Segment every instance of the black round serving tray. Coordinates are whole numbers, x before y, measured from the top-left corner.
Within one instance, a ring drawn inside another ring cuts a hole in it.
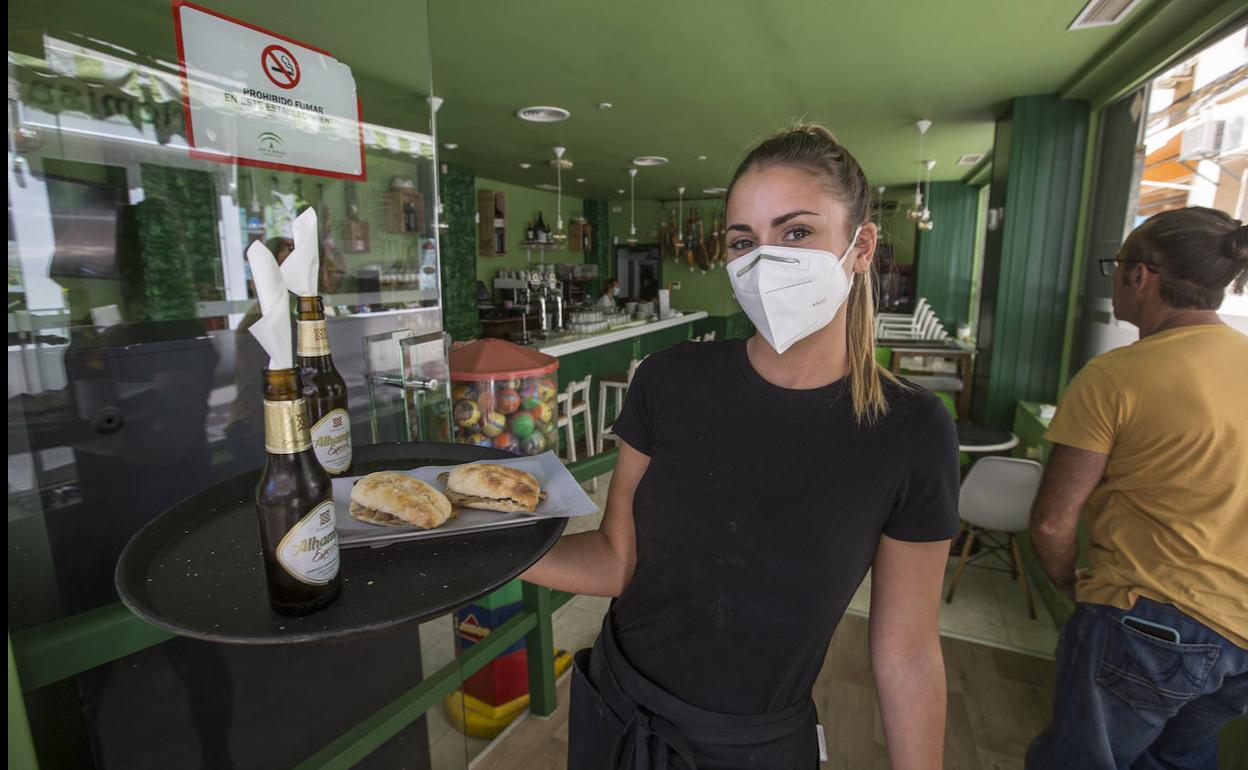
[[[378,548],[341,549],[342,593],[332,605],[300,618],[279,615],[269,607],[254,493],[261,473],[258,469],[203,490],[158,515],[130,540],[119,559],[114,578],[123,603],[146,621],[177,634],[209,641],[239,644],[285,644],[320,641],[382,631],[401,624],[429,619],[470,603],[517,576],[553,546],[567,525],[564,518],[541,519],[530,525],[395,543]],[[399,443],[356,446],[352,474],[512,457],[501,450],[455,444]]]

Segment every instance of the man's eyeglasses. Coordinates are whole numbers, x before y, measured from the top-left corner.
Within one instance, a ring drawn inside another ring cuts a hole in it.
[[[1106,258],[1098,260],[1100,271],[1103,277],[1108,277],[1112,276],[1118,263],[1131,264],[1141,264],[1151,272],[1158,272],[1153,266],[1143,260],[1133,259]]]

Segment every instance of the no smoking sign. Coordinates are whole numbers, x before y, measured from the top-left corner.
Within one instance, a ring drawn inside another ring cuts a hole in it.
[[[291,89],[298,85],[301,77],[301,72],[298,62],[290,51],[280,45],[273,44],[266,47],[262,52],[261,59],[262,69],[270,81],[280,88]]]

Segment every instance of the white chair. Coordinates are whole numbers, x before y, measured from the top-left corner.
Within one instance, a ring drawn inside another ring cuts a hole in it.
[[[711,331],[704,334],[701,339],[702,342],[708,342],[715,341],[717,332],[715,331]]]
[[[599,395],[597,452],[601,454],[604,450],[604,440],[618,442],[618,438],[606,425],[607,400],[609,392],[613,392],[615,400],[614,419],[618,418],[622,408],[624,397],[642,360],[634,359],[630,362],[627,372],[622,375],[610,375],[600,380]]]
[[[593,378],[591,374],[582,379],[570,382],[556,398],[557,416],[556,428],[565,430],[566,446],[566,458],[568,462],[577,462],[577,457],[574,426],[574,418],[583,415],[587,457],[596,454],[592,412],[590,401],[590,391]],[[596,490],[597,484],[595,478],[591,483],[591,489]]]
[[[944,600],[950,604],[964,568],[969,564],[991,557],[1006,567],[1015,580],[1021,580],[1030,618],[1035,619],[1036,615],[1027,575],[1023,569],[1014,533],[1027,531],[1032,503],[1039,488],[1043,471],[1040,463],[1030,460],[999,457],[984,457],[974,464],[962,484],[959,503],[959,515],[962,522],[961,533],[965,536],[959,561]],[[972,558],[970,553],[977,537],[985,547]]]

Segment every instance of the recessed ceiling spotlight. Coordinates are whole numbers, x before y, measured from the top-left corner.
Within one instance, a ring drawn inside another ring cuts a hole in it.
[[[637,166],[646,167],[660,166],[668,163],[668,159],[665,157],[654,155],[648,156],[641,156],[633,159],[632,163]]]
[[[712,195],[719,195],[727,193],[727,188],[721,187],[709,187],[702,190],[703,194]]]
[[[985,154],[983,153],[968,153],[960,157],[957,162],[957,165],[966,166],[973,166],[979,163],[984,158]]]
[[[584,183],[586,180],[582,177],[577,177],[575,181],[579,183]]]
[[[564,108],[553,106],[533,106],[519,109],[516,114],[520,119],[532,122],[538,122],[545,123],[562,121],[570,118],[570,112]]]
[[[622,188],[617,189],[617,191],[618,194],[623,195],[625,192],[626,191]]]
[[[707,160],[707,156],[705,155],[701,155],[697,156],[697,161],[703,161]]]
[[[558,192],[560,188],[556,185],[544,182],[534,185],[536,189],[552,192]]]
[[[454,150],[458,148],[458,144],[456,143],[447,142],[443,144],[444,149],[449,150]]]
[[[522,162],[517,164],[519,168],[527,170],[527,169],[531,168],[531,164],[527,162]]]
[[[613,108],[613,103],[603,101],[598,104],[598,108],[601,110],[609,110]]]

